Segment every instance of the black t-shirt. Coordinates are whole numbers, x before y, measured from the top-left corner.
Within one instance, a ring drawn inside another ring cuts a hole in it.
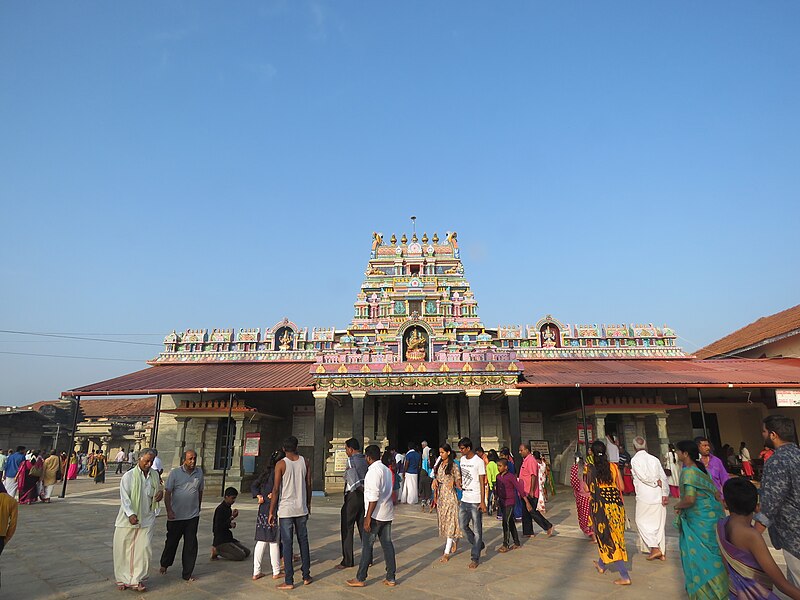
[[[213,521],[213,540],[212,545],[217,546],[224,543],[228,543],[234,541],[230,526],[231,524],[232,510],[230,505],[223,501],[215,510]]]

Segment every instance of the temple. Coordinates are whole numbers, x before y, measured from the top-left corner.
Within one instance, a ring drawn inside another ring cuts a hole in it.
[[[301,452],[313,460],[315,490],[340,490],[345,461],[344,441],[352,435],[367,442],[406,448],[407,442],[454,443],[465,434],[487,449],[530,441],[547,454],[558,473],[585,432],[590,440],[609,431],[629,442],[636,434],[648,438],[652,451],[665,453],[668,440],[690,437],[700,431],[720,438],[719,423],[710,428],[702,401],[718,402],[746,421],[775,408],[775,389],[800,387],[800,369],[793,363],[754,361],[721,367],[718,361],[701,361],[681,351],[674,330],[649,324],[568,324],[548,314],[524,324],[487,327],[480,318],[477,301],[466,275],[456,232],[419,236],[415,233],[387,239],[374,232],[363,281],[347,328],[304,326],[286,318],[263,328],[172,331],[164,340],[164,351],[142,371],[65,392],[65,396],[156,394],[159,401],[153,433],[166,464],[177,465],[182,449],[195,448],[207,476],[242,486],[289,433],[300,438]],[[735,433],[756,446],[759,432],[743,425]],[[740,405],[742,389],[749,391],[747,404]]]

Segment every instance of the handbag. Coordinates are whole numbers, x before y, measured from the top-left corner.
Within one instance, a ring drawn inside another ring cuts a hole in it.
[[[37,467],[34,467],[30,469],[29,474],[33,477],[39,478],[41,477],[43,473],[41,468]]]
[[[58,469],[56,472],[56,481],[62,481],[63,477],[63,474],[61,469]]]

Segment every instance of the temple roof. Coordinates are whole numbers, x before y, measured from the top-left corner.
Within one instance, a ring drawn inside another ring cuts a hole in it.
[[[696,356],[702,359],[714,357],[724,357],[764,345],[781,338],[800,333],[800,304],[793,307],[769,316],[763,317],[697,351]]]

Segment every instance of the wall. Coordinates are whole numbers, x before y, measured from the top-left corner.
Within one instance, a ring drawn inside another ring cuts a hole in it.
[[[800,357],[800,333],[769,344],[755,348],[746,352],[739,353],[736,356],[744,358],[759,358],[765,355],[767,358],[778,357]]]

